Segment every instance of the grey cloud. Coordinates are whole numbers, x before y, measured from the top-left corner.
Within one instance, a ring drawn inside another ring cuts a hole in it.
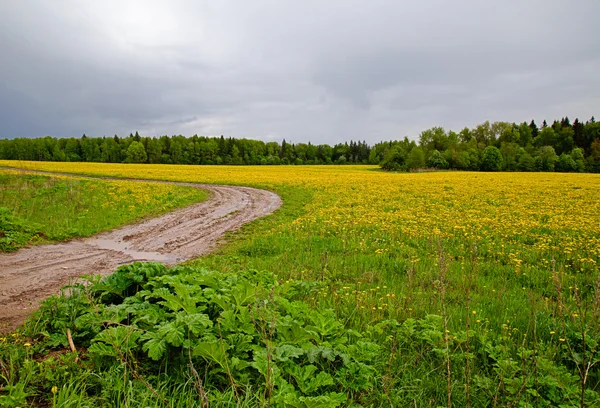
[[[63,136],[126,134],[136,130],[149,135],[172,134],[204,134],[254,138],[335,143],[352,138],[371,141],[418,135],[419,130],[436,125],[457,129],[487,120],[553,119],[565,115],[587,119],[600,104],[600,60],[594,56],[600,44],[600,33],[594,20],[600,9],[597,0],[520,2],[511,0],[492,3],[472,0],[412,2],[383,1],[291,1],[221,2],[168,1],[32,2],[3,2],[0,11],[0,137],[56,135]]]

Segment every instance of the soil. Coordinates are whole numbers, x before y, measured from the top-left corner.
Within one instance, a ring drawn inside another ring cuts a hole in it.
[[[272,213],[281,206],[281,198],[273,192],[246,187],[166,182],[167,183],[200,188],[209,191],[209,198],[205,201],[167,214],[90,237],[51,245],[31,246],[12,253],[0,254],[0,333],[12,331],[27,318],[30,313],[36,309],[40,301],[59,292],[61,287],[84,275],[97,274],[104,276],[114,271],[118,266],[138,261],[156,261],[171,265],[204,255],[215,249],[226,232],[236,230],[246,223]],[[140,182],[149,182],[149,180],[130,180]]]

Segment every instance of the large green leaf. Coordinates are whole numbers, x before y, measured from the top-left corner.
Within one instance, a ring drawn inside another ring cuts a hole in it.
[[[227,368],[227,352],[228,346],[224,342],[220,341],[214,342],[200,342],[194,347],[193,354],[195,356],[199,356],[203,358],[208,362],[212,363],[216,363],[223,368]]]

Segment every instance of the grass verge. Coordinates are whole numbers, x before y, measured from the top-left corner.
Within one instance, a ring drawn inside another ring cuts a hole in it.
[[[26,245],[32,244],[67,240],[71,238],[88,236],[145,218],[162,214],[181,207],[205,200],[207,196],[206,192],[195,188],[148,183],[90,179],[29,174],[0,170],[0,252],[14,251]]]

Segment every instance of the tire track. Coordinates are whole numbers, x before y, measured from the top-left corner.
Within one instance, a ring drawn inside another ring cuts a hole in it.
[[[134,224],[122,227],[87,238],[49,245],[27,247],[13,253],[0,254],[0,332],[9,332],[24,321],[43,299],[58,293],[62,286],[83,275],[94,274],[107,275],[121,265],[138,261],[156,261],[171,265],[206,254],[215,249],[219,241],[226,232],[236,230],[246,223],[272,213],[281,206],[281,198],[273,192],[247,187],[213,185],[146,180],[127,180],[134,182],[155,182],[200,188],[209,191],[209,198],[203,202]],[[55,175],[59,173],[24,171],[31,173]],[[61,173],[60,175],[83,177],[78,175]]]

